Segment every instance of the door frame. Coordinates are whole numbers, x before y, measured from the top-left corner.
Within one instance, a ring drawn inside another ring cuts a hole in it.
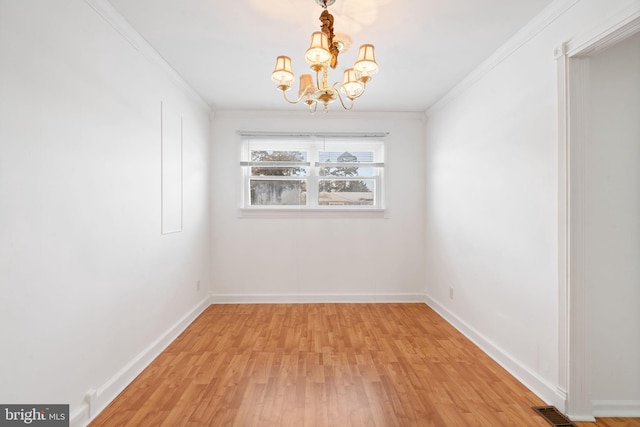
[[[558,278],[559,285],[558,304],[559,313],[558,354],[558,394],[564,398],[559,409],[575,421],[593,421],[591,385],[587,330],[585,255],[586,220],[585,195],[587,165],[585,157],[585,151],[588,135],[588,113],[590,108],[588,92],[589,82],[589,57],[594,54],[615,44],[640,31],[640,2],[634,1],[605,20],[596,28],[583,36],[562,44],[555,51],[558,75]]]

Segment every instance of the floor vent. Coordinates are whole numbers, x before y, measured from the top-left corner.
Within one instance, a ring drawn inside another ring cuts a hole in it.
[[[557,410],[557,408],[553,406],[537,406],[531,408],[540,415],[550,424],[555,427],[579,427]]]

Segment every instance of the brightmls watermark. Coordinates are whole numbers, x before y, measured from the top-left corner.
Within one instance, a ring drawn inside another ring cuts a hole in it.
[[[17,405],[19,404],[4,405],[0,404],[0,427],[32,426],[41,427],[69,427],[69,404],[64,404],[34,405],[33,404]]]

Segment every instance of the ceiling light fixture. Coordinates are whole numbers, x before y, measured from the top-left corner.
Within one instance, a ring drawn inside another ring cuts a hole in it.
[[[275,68],[272,74],[272,80],[277,83],[286,101],[292,104],[296,104],[302,101],[308,105],[310,111],[314,113],[317,109],[318,103],[322,103],[324,112],[328,112],[328,107],[330,103],[338,99],[344,109],[349,110],[353,107],[355,99],[360,97],[364,93],[367,83],[378,70],[374,55],[374,46],[366,43],[359,48],[358,58],[353,67],[345,70],[342,82],[337,82],[329,87],[328,80],[328,67],[335,69],[338,63],[338,55],[346,50],[350,44],[348,37],[334,34],[333,29],[334,17],[328,12],[327,7],[333,4],[336,0],[314,0],[324,9],[319,18],[322,24],[321,31],[312,33],[310,46],[305,53],[305,59],[315,73],[315,83],[312,74],[301,74],[300,79],[300,86],[297,100],[290,100],[285,92],[290,89],[295,78],[291,65],[291,57],[278,55]],[[345,103],[343,96],[350,101]]]

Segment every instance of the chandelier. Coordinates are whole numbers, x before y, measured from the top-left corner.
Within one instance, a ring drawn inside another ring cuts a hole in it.
[[[319,19],[322,23],[320,31],[312,33],[310,46],[305,53],[305,58],[311,69],[315,74],[315,82],[312,74],[301,74],[300,79],[300,85],[297,99],[293,100],[289,99],[286,92],[290,89],[295,78],[291,65],[291,58],[287,56],[278,56],[272,78],[282,92],[285,100],[293,105],[302,102],[306,103],[313,114],[317,109],[318,103],[322,104],[324,112],[328,112],[328,105],[338,99],[345,110],[353,109],[354,101],[364,93],[367,83],[378,70],[374,55],[374,46],[370,44],[364,44],[359,49],[358,58],[353,67],[344,70],[343,81],[329,85],[329,67],[335,69],[338,64],[338,55],[346,50],[349,46],[333,34],[334,17],[327,10],[336,0],[315,0],[323,9]]]

